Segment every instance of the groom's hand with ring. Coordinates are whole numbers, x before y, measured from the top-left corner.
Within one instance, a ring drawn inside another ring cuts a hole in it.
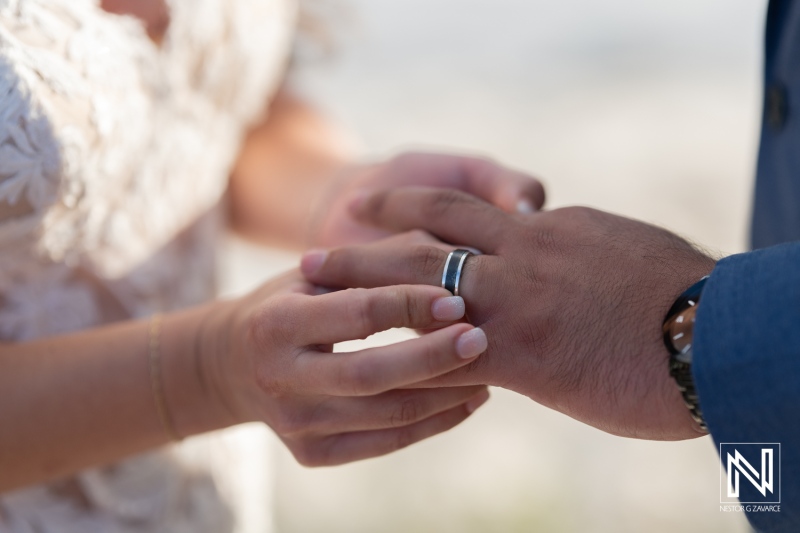
[[[468,319],[486,332],[490,346],[484,356],[467,366],[425,384],[449,386],[486,383],[512,389],[554,409],[613,434],[650,439],[682,439],[701,435],[668,371],[668,353],[663,344],[661,326],[667,310],[679,294],[713,269],[715,261],[672,233],[644,223],[587,208],[574,207],[528,214],[511,214],[464,192],[426,188],[404,188],[373,193],[350,207],[354,217],[361,222],[401,234],[373,243],[305,254],[301,270],[310,282],[329,287],[370,287],[399,284],[440,284],[448,252],[463,246],[478,248],[484,255],[469,255],[463,266],[459,294],[465,299]]]

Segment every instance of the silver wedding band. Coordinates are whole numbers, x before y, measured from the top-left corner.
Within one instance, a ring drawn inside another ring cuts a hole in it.
[[[467,258],[473,252],[463,249],[457,249],[449,253],[445,262],[442,277],[441,286],[449,291],[455,296],[459,296],[459,288],[463,267]]]

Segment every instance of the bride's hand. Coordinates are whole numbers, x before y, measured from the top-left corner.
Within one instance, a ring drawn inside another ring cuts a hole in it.
[[[668,370],[668,353],[662,342],[661,324],[671,304],[680,293],[713,269],[714,261],[677,236],[653,226],[587,208],[568,208],[525,215],[510,215],[485,202],[461,192],[419,188],[407,188],[373,194],[352,208],[359,220],[396,232],[422,228],[442,240],[438,241],[420,230],[371,244],[307,253],[301,268],[311,282],[328,287],[371,287],[401,283],[424,283],[439,286],[447,253],[455,247],[442,242],[471,246],[486,253],[466,260],[460,285],[470,322],[486,330],[489,340],[488,352],[473,364],[430,382],[439,385],[491,384],[509,388],[582,421],[616,434],[653,439],[679,439],[700,435]]]
[[[312,210],[311,232],[310,243],[312,247],[327,247],[368,242],[391,234],[386,229],[368,225],[354,219],[348,205],[370,192],[406,186],[422,186],[461,190],[481,198],[507,212],[529,213],[541,208],[544,202],[544,190],[540,182],[528,175],[502,166],[488,159],[467,156],[429,153],[406,153],[380,164],[350,167],[340,172],[319,195]]]
[[[402,286],[318,294],[298,273],[292,273],[269,282],[243,299],[226,302],[210,318],[201,340],[200,358],[211,386],[236,422],[259,420],[266,422],[279,436],[302,465],[332,465],[385,454],[444,431],[460,423],[489,397],[484,386],[397,390],[454,370],[475,360],[488,346],[483,330],[458,322],[463,316],[463,301],[442,289],[426,286]],[[383,347],[366,349],[350,353],[332,353],[333,343],[362,338],[397,326],[436,330],[422,337]]]

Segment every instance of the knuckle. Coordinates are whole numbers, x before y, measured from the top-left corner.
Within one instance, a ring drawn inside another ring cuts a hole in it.
[[[440,373],[440,364],[441,356],[446,350],[436,345],[429,343],[427,343],[422,346],[421,351],[422,349],[421,357],[424,365],[424,369],[427,377],[434,377]]]
[[[487,261],[487,256],[483,255],[473,255],[475,254],[469,256],[464,265],[463,270],[465,275],[469,273],[474,273],[478,275],[484,275],[488,270],[490,265]]]
[[[415,398],[405,398],[391,415],[390,422],[393,427],[400,427],[408,425],[420,419],[424,410],[419,399]]]
[[[463,267],[462,279],[461,283],[464,296],[468,298],[470,302],[484,304],[495,299],[498,293],[493,284],[486,283],[487,280],[497,280],[498,276],[502,275],[503,269],[492,264],[492,261],[497,258],[483,255],[470,256]]]
[[[279,405],[291,397],[296,386],[292,378],[282,367],[286,365],[264,363],[256,365],[253,374],[256,385],[261,392],[265,396],[263,399],[270,403]]]
[[[430,194],[421,205],[422,213],[426,218],[439,218],[447,215],[454,207],[464,204],[468,202],[467,197],[464,193],[454,189],[442,189]]]
[[[421,319],[422,313],[421,305],[417,298],[415,298],[410,289],[403,290],[401,289],[395,289],[398,293],[398,302],[400,302],[400,308],[402,315],[401,322],[405,327],[410,327],[423,322]]]
[[[368,336],[371,332],[373,328],[375,313],[377,307],[377,303],[372,291],[365,289],[347,289],[348,295],[347,306],[345,314],[353,325],[354,329],[362,338]]]
[[[417,324],[424,322],[423,315],[423,306],[411,287],[405,286],[388,287],[385,290],[388,295],[388,299],[391,303],[391,323],[384,324],[385,326],[402,327],[411,327]]]
[[[414,247],[411,253],[411,264],[413,274],[419,276],[424,280],[435,274],[440,273],[443,266],[444,257],[444,252],[434,247],[426,245],[419,245]]]
[[[362,332],[366,335],[393,327],[412,327],[418,324],[427,323],[427,318],[430,313],[425,311],[429,307],[420,296],[418,291],[409,286],[390,286],[369,291],[362,305],[362,319],[364,328]]]
[[[364,289],[364,294],[362,297],[362,312],[364,316],[363,320],[366,326],[370,329],[377,327],[379,317],[384,306],[385,300],[395,301],[399,292],[398,287],[390,286],[392,287],[374,289],[372,290]]]
[[[373,292],[366,289],[353,289],[353,318],[357,329],[361,334],[362,337],[367,337],[372,332],[375,321],[375,313],[378,309],[378,303]]]

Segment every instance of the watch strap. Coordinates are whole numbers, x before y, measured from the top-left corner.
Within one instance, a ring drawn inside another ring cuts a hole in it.
[[[708,430],[700,408],[699,399],[695,386],[692,374],[692,362],[693,354],[692,345],[685,346],[681,351],[676,347],[672,335],[671,326],[674,320],[689,309],[699,304],[701,295],[708,277],[706,276],[690,287],[679,296],[671,307],[665,318],[663,325],[663,336],[664,342],[670,354],[669,365],[669,372],[680,390],[685,404],[694,420],[704,431]]]

